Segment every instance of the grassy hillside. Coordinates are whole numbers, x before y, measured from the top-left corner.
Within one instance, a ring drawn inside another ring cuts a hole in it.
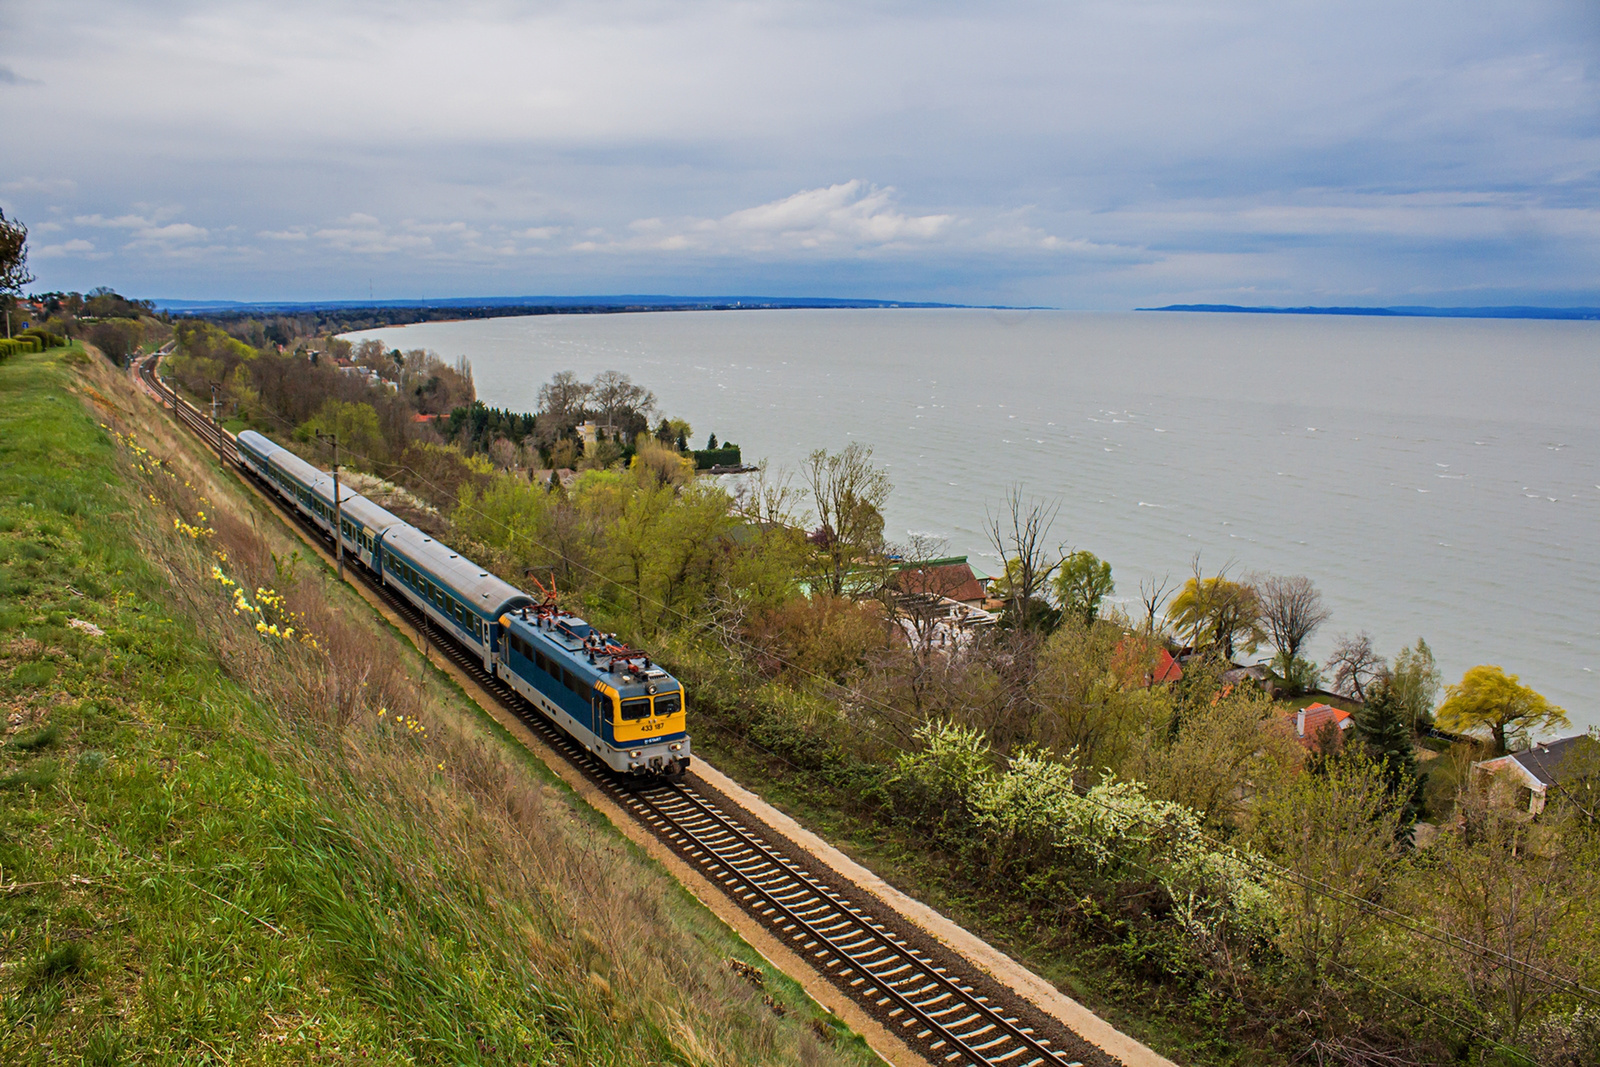
[[[11,1063],[223,1062],[496,1063],[867,1063],[871,1054],[747,948],[475,711],[360,602],[299,553],[276,521],[190,443],[158,420],[100,360],[71,349],[0,363],[0,1061]],[[754,982],[731,959],[760,968]]]

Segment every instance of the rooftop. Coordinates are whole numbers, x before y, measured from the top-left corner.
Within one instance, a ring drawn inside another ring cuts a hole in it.
[[[1317,702],[1309,705],[1290,716],[1286,717],[1302,744],[1309,747],[1315,744],[1318,734],[1327,724],[1332,723],[1341,731],[1348,729],[1353,725],[1353,719],[1350,713],[1323,703]]]
[[[1552,741],[1539,743],[1525,750],[1494,759],[1480,762],[1477,766],[1490,770],[1500,769],[1510,762],[1514,762],[1522,772],[1541,787],[1546,787],[1590,774],[1600,773],[1600,742],[1586,733]]]

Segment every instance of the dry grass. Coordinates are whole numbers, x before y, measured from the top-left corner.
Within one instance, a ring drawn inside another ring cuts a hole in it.
[[[85,663],[81,692],[106,684],[142,698],[81,720],[58,745],[42,745],[17,767],[45,784],[24,790],[60,822],[24,870],[53,865],[86,882],[66,884],[57,902],[101,916],[87,928],[85,979],[51,978],[48,995],[18,986],[8,996],[0,1049],[44,1062],[67,1048],[100,1061],[212,1051],[219,1059],[293,1059],[310,1051],[416,1062],[862,1063],[872,1056],[748,949],[477,711],[357,598],[304,555],[276,521],[162,418],[131,425],[142,409],[123,378],[96,364],[81,368],[78,389],[127,442],[104,475],[128,484],[95,505],[142,558],[119,569],[97,621],[116,639],[127,612],[163,611],[162,636],[113,661]],[[25,909],[5,951],[43,959],[50,908]],[[78,762],[70,783],[51,785],[39,773],[56,748],[54,765]],[[10,640],[37,663],[48,627]],[[766,972],[764,990],[724,964],[730,956]],[[30,723],[65,721],[34,693]],[[9,822],[13,838],[35,840],[39,822]],[[117,909],[140,935],[116,939]],[[90,555],[96,522],[78,529]],[[0,894],[0,914],[22,896]]]

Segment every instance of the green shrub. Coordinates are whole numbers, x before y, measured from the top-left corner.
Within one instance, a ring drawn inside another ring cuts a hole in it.
[[[17,334],[15,338],[33,338],[37,343],[41,350],[63,346],[66,341],[61,336],[53,334],[39,327],[32,327],[21,331]]]
[[[741,451],[738,445],[729,443],[715,449],[695,450],[693,453],[697,470],[705,470],[715,466],[741,466]]]

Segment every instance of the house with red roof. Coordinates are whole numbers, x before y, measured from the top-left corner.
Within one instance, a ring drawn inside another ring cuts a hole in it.
[[[1112,668],[1125,687],[1147,687],[1179,681],[1183,676],[1183,670],[1177,659],[1163,645],[1129,633],[1124,637],[1113,653]]]
[[[1351,713],[1317,701],[1286,717],[1300,743],[1307,749],[1317,749],[1319,745],[1319,734],[1330,725],[1342,733],[1355,725]]]
[[[957,601],[972,607],[982,607],[985,599],[985,588],[973,571],[966,557],[951,557],[904,566],[893,576],[892,583],[897,592],[908,595],[922,595]]]

